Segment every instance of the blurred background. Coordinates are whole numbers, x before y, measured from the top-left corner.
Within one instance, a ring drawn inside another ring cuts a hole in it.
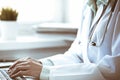
[[[80,25],[80,19],[81,11],[83,3],[84,0],[0,0],[0,8],[7,7],[11,7],[17,11],[18,11],[18,16],[17,21],[13,22],[17,25],[13,25],[18,28],[16,29],[18,33],[16,39],[12,40],[4,40],[0,38],[0,61],[10,61],[15,60],[20,58],[29,56],[30,57],[40,59],[38,58],[43,58],[49,56],[50,56],[61,53],[63,54],[70,47],[76,36],[77,31]],[[4,25],[1,25],[3,21],[0,21],[0,27]],[[8,32],[11,32],[9,29]]]

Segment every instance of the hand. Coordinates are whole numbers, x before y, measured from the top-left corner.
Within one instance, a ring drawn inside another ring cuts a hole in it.
[[[41,63],[33,59],[29,58],[28,58],[25,60],[21,59],[16,61],[9,69],[8,71],[10,75],[11,78],[14,78],[20,76],[31,76],[35,78],[37,80],[39,80],[39,78],[42,68],[42,64],[39,64]]]

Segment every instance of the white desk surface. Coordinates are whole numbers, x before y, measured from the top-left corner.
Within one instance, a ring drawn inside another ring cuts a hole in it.
[[[29,49],[40,48],[55,47],[65,46],[69,46],[71,45],[67,42],[72,41],[73,41],[75,37],[75,35],[69,35],[67,34],[63,36],[64,35],[57,35],[57,34],[49,36],[51,35],[48,34],[41,34],[38,36],[39,35],[35,36],[37,35],[27,36],[20,36],[16,38],[18,39],[14,40],[1,40],[0,38],[0,50],[10,50],[25,49]]]

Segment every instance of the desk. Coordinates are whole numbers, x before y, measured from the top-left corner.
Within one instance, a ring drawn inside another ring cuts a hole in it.
[[[41,58],[57,54],[62,53],[64,53],[70,46],[73,40],[75,39],[76,35],[74,34],[63,34],[65,33],[59,34],[55,34],[51,33],[53,34],[39,33],[41,34],[35,34],[31,36],[20,36],[16,38],[18,39],[9,41],[2,41],[1,39],[0,44],[0,60],[12,60],[28,56],[30,57],[37,58]]]
[[[7,41],[0,40],[0,48],[1,52],[3,50],[13,50],[24,49],[28,49],[41,48],[56,47],[66,46],[70,46],[72,41],[74,40],[75,36],[76,35],[65,34],[59,35],[61,34],[50,34],[52,35],[48,34],[37,34],[39,35],[25,36],[18,36],[16,40],[5,40]]]

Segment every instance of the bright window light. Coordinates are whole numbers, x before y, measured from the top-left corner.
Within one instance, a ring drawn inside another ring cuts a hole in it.
[[[85,0],[67,0],[67,4],[66,2],[67,6],[66,11],[66,21],[71,23],[78,24],[80,23],[81,14],[81,10],[83,5],[83,1]]]
[[[4,7],[9,6],[13,8],[17,9],[17,10],[19,13],[18,17],[18,21],[27,22],[27,21],[34,22],[64,22],[75,23],[75,24],[80,22],[80,16],[81,10],[80,10],[84,0],[0,0],[0,8]]]
[[[8,6],[9,8],[9,6],[13,8],[17,9],[18,13],[19,11],[18,21],[30,21],[37,22],[35,21],[40,22],[45,22],[43,21],[50,22],[61,22],[62,20],[62,13],[61,9],[62,11],[61,7],[62,8],[61,6],[62,0],[0,0],[0,7],[4,7]]]

